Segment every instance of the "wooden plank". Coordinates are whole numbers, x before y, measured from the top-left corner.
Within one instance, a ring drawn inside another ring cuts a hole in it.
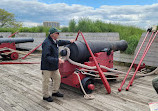
[[[145,61],[152,62],[157,62],[156,59],[158,59],[158,57],[154,55],[153,56],[147,55],[146,55],[144,59]],[[136,61],[137,59],[140,60],[142,56],[138,56],[137,58]]]
[[[16,37],[32,37],[34,38],[34,42],[32,43],[25,43],[17,44],[16,46],[19,48],[28,49],[28,50],[32,49],[37,46],[45,40],[46,36],[46,34],[44,33],[19,33],[14,36]],[[84,35],[86,38],[86,40],[99,40],[112,41],[116,41],[120,40],[119,37],[119,33],[115,33],[116,32],[112,33],[84,33]],[[58,39],[66,40],[75,39],[77,35],[77,33],[60,33],[60,38]],[[78,39],[79,40],[83,40],[81,36],[81,34]],[[38,50],[40,50],[43,48],[39,47]]]
[[[86,104],[84,105],[92,107],[97,111],[102,111],[104,109],[106,111],[111,111],[116,110],[121,111],[122,109],[115,107],[112,105],[107,104],[106,99],[105,97],[104,100],[105,101],[101,101],[97,98],[96,98],[93,100],[88,101],[83,98],[83,95],[80,94],[80,92],[79,90],[76,89],[66,85],[62,85],[62,89],[63,88],[67,90],[63,93],[66,93],[66,95],[70,95],[68,94],[73,92],[74,94],[70,97],[73,98],[71,97],[78,99],[76,100],[80,103]],[[79,91],[78,93],[77,91],[78,91]],[[78,94],[80,95],[77,95]]]
[[[13,33],[10,32],[0,32],[0,38],[7,38]]]
[[[7,86],[11,88],[17,92],[22,93],[20,94],[26,97],[30,100],[41,106],[47,110],[53,109],[55,111],[59,109],[59,107],[62,111],[62,107],[57,105],[58,106],[54,105],[52,106],[49,104],[46,103],[48,102],[42,101],[42,97],[40,92],[39,94],[40,91],[36,91],[32,88],[33,89],[29,89],[29,87],[27,87],[21,84],[17,83],[14,82],[5,78],[3,78],[4,80],[3,79],[4,82],[8,81],[8,82]],[[14,85],[11,84],[14,83]],[[26,99],[23,100],[26,101]],[[34,107],[36,107],[35,105]]]
[[[0,100],[0,111],[15,111],[11,106],[1,99]]]
[[[5,79],[6,81],[8,81],[8,84],[7,84],[9,87],[15,86],[13,88],[14,88],[18,90],[18,92],[21,92],[23,95],[25,95],[26,97],[29,97],[29,99],[31,99],[32,101],[36,101],[37,104],[39,104],[47,109],[54,109],[55,110],[55,108],[59,108],[62,109],[62,107],[59,106],[55,107],[56,105],[54,105],[53,107],[49,108],[46,107],[50,105],[46,104],[47,102],[42,101],[42,95],[41,95],[41,90],[36,90],[36,88],[33,87],[33,86],[30,87],[30,86],[28,86],[21,81],[17,80],[17,79],[15,80],[15,78],[8,78],[8,77],[3,77],[3,79]],[[28,78],[24,77],[25,79],[28,79]],[[39,84],[39,83],[36,83],[36,84]],[[34,95],[32,95],[32,92]],[[14,85],[12,85],[13,83]],[[38,89],[42,87],[40,87]],[[54,106],[55,108],[53,108]],[[34,81],[31,81],[34,82]],[[17,86],[19,86],[17,87]],[[40,95],[38,96],[38,95]],[[34,97],[32,98],[32,97]],[[7,74],[6,74],[7,75]],[[14,77],[14,76],[13,77]],[[15,81],[14,80],[15,80]],[[31,94],[30,94],[31,93]],[[37,97],[37,98],[36,98]],[[38,102],[37,101],[38,101]]]
[[[60,91],[64,93],[64,98],[60,98],[52,97],[54,98],[54,102],[52,103],[48,103],[42,100],[41,82],[42,78],[41,77],[40,64],[33,64],[29,65],[28,64],[24,65],[1,65],[0,70],[1,75],[0,76],[2,78],[0,82],[0,99],[1,99],[9,105],[14,104],[12,105],[17,105],[12,109],[18,110],[22,109],[22,111],[26,109],[27,110],[32,110],[30,109],[38,110],[38,108],[40,108],[44,110],[51,110],[55,111],[57,110],[61,111],[66,110],[75,111],[79,110],[86,111],[115,111],[113,110],[120,111],[148,111],[149,109],[148,102],[156,102],[157,98],[158,97],[152,98],[157,95],[153,88],[151,84],[151,80],[157,75],[153,75],[149,77],[136,78],[133,85],[130,90],[129,92],[123,90],[119,93],[117,89],[120,85],[121,79],[120,79],[115,82],[110,82],[111,90],[112,88],[112,93],[110,94],[106,94],[106,91],[103,84],[99,83],[95,83],[96,90],[92,93],[95,95],[95,99],[91,100],[85,100],[78,89],[70,87],[70,85],[67,89],[66,86],[62,87],[61,87]],[[129,67],[126,67],[114,66],[119,70],[127,71]],[[33,61],[40,61],[40,58],[32,58],[36,60]],[[33,59],[29,58],[24,61],[29,61]],[[30,103],[25,103],[25,102],[29,102]],[[31,107],[27,108],[25,107]],[[18,96],[20,97],[15,97]]]
[[[13,110],[16,110],[16,111],[26,111],[25,109],[20,106],[13,100],[11,98],[8,98],[8,96],[6,95],[6,93],[5,93],[6,91],[3,91],[3,92],[0,91],[2,93],[0,95],[0,99],[2,100],[9,105],[8,107],[10,106],[11,107],[13,108]],[[0,84],[1,85],[1,84]],[[1,89],[0,90],[1,90]],[[9,91],[8,92],[9,92]],[[1,110],[0,111],[1,111]]]
[[[30,111],[46,111],[46,109],[45,109],[41,106],[35,103],[29,99],[24,96],[20,93],[10,87],[7,86],[7,82],[6,85],[4,82],[3,85],[0,86],[1,89],[2,87],[5,91],[4,95],[5,93],[7,97],[13,100],[19,105],[25,109],[26,109]]]
[[[150,54],[150,50],[152,52],[158,53],[157,47],[158,49],[157,45],[158,44],[154,45],[153,47],[153,45],[150,47],[148,51],[149,51]],[[143,46],[140,52],[143,53],[146,47],[147,46]],[[138,52],[138,48],[139,49],[138,47],[135,51],[135,53]],[[141,46],[136,46],[139,47]]]
[[[55,103],[60,103],[59,105],[61,106],[61,103],[64,103],[62,104],[63,107],[67,108],[68,107],[69,108],[70,106],[72,106],[73,108],[72,108],[72,111],[73,109],[75,110],[77,110],[77,108],[79,108],[78,110],[80,109],[80,110],[83,110],[83,109],[81,109],[82,107],[81,106],[83,106],[83,104],[80,106],[80,107],[77,107],[76,109],[74,106],[71,105],[75,105],[76,106],[76,104],[71,104],[74,103],[75,101],[72,102],[72,101],[69,100],[69,101],[64,101],[64,100],[61,100],[61,101],[59,99],[55,99]],[[31,87],[34,87],[31,85]],[[36,88],[33,88],[35,90]],[[85,108],[88,109],[85,107],[84,110],[85,110]],[[22,86],[25,87],[25,86]],[[65,103],[67,103],[65,104]],[[78,105],[79,106],[79,104]],[[4,78],[4,77],[3,77]],[[26,79],[27,79],[27,78]],[[15,84],[15,83],[14,83]],[[19,83],[18,84],[19,84]],[[75,108],[75,109],[74,108]]]
[[[158,49],[157,51],[158,45],[158,35],[157,35],[148,52],[146,56],[148,57],[145,57],[143,62],[147,65],[149,66],[153,66],[157,67],[158,65]],[[138,63],[140,59],[140,57],[143,53],[148,41],[149,41],[149,39],[151,35],[151,34],[150,32],[141,50],[139,56],[138,54],[139,59],[136,59],[136,63]],[[144,38],[146,34],[147,33],[143,33],[141,37],[139,42],[135,51],[135,56],[136,54],[137,53],[140,46],[141,45]]]
[[[120,53],[119,54],[117,50],[115,53],[114,51],[114,59],[113,57],[114,61],[122,62],[131,63],[132,63],[133,59],[134,59],[134,55],[131,55]]]
[[[143,33],[141,36],[140,41],[144,41],[143,40],[146,35],[146,33]],[[148,42],[150,37],[151,37],[151,34],[153,33],[149,33],[145,42]],[[155,39],[154,42],[158,42],[158,36],[157,34]],[[153,34],[152,39],[155,35],[156,34]]]
[[[119,93],[117,89],[118,89],[119,85],[117,87],[116,83],[115,85],[110,85],[112,89],[112,93],[110,95],[111,101],[112,100],[114,101],[111,97],[118,98],[116,99],[122,100],[122,104],[127,104],[127,107],[131,107],[127,109],[132,109],[136,111],[140,110],[141,111],[141,110],[145,111],[149,109],[146,103],[144,101],[143,103],[142,97],[145,97],[143,96],[138,95],[131,93],[133,92],[127,92],[123,90]],[[100,90],[96,92],[98,93],[96,94],[101,93],[103,94],[101,89],[104,87],[99,87]],[[141,100],[138,99],[142,98],[141,99]],[[111,103],[112,105],[112,102]]]

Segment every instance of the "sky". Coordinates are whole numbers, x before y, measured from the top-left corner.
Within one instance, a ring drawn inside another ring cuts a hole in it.
[[[85,17],[95,21],[96,20],[100,20],[107,23],[117,23],[125,25],[131,25],[142,28],[147,28],[152,26],[153,25],[158,25],[158,0],[85,0],[33,0],[1,0],[0,3],[0,8],[5,10],[11,13],[15,14],[15,16],[16,20],[22,22],[24,26],[28,26],[29,27],[42,25],[43,21],[52,21],[59,22],[61,26],[68,26],[70,20],[75,19],[76,22],[81,18]]]

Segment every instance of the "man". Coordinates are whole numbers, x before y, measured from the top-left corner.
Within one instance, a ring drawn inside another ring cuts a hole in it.
[[[49,81],[51,77],[53,81],[52,96],[61,97],[63,97],[63,94],[59,93],[59,89],[61,81],[61,78],[60,73],[58,68],[58,64],[61,64],[65,62],[62,59],[58,58],[58,46],[61,46],[69,44],[74,42],[76,40],[65,41],[67,40],[57,40],[59,36],[59,32],[61,32],[55,28],[51,27],[49,31],[50,32],[49,36],[45,39],[42,45],[42,53],[41,62],[42,78],[42,88],[43,96],[43,100],[45,100],[49,102],[53,102],[53,100],[49,93],[48,86],[49,88]]]

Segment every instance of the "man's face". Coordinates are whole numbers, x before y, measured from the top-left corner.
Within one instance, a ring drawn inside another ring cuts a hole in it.
[[[51,34],[51,37],[56,40],[56,38],[57,40],[59,36],[59,32],[54,32],[56,33]]]

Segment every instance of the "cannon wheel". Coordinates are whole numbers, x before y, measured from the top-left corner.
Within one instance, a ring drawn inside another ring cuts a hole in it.
[[[13,52],[10,54],[10,58],[13,60],[17,60],[19,56],[17,52]]]
[[[87,78],[82,79],[82,81],[81,81],[84,89],[87,94],[93,93],[91,92],[94,90],[89,89],[88,86],[90,85],[94,85],[94,81],[93,78],[89,77],[85,77]],[[82,88],[81,91],[83,94]]]

